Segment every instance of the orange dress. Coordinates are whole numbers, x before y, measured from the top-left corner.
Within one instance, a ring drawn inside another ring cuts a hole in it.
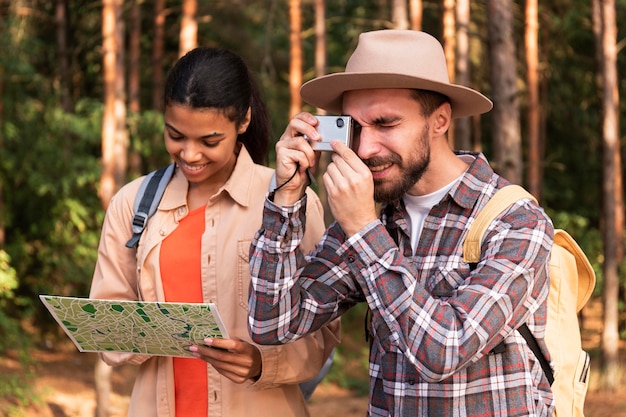
[[[166,302],[182,302],[203,303],[201,279],[201,240],[205,229],[204,206],[190,212],[188,216],[181,220],[178,226],[162,243],[160,255],[160,268]],[[207,363],[201,359],[174,357],[173,361],[175,390],[175,416],[199,416],[206,417],[208,412],[208,396]]]

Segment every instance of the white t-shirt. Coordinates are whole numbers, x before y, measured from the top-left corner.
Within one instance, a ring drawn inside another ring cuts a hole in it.
[[[432,208],[443,199],[443,198],[449,191],[462,177],[464,173],[448,184],[436,191],[427,195],[417,196],[406,194],[403,197],[408,215],[407,221],[411,234],[411,246],[414,254],[423,228],[425,219]],[[459,157],[461,159],[469,165],[474,159],[471,155],[464,155]]]

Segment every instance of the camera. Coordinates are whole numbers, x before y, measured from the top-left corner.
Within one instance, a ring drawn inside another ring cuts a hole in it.
[[[343,142],[346,146],[350,147],[352,143],[352,138],[353,122],[351,116],[333,116],[317,115],[315,116],[319,121],[317,129],[321,137],[321,141],[309,141],[313,149],[319,151],[333,151],[329,143],[333,140],[337,140]]]

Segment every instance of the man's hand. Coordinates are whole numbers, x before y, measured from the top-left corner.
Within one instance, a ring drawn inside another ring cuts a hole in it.
[[[376,206],[374,199],[374,184],[370,170],[351,149],[339,141],[332,141],[331,145],[334,151],[331,162],[328,166],[323,178],[331,211],[335,219],[339,224],[346,235],[350,237],[371,222],[377,219]]]
[[[310,182],[306,170],[315,166],[318,156],[304,137],[305,135],[314,140],[318,139],[319,135],[315,127],[318,123],[318,119],[309,113],[304,112],[295,116],[290,122],[276,145],[276,185],[281,188],[275,192],[274,202],[279,205],[295,204],[303,195]]]
[[[201,359],[209,363],[221,374],[232,381],[239,384],[243,383],[249,379],[258,378],[261,373],[262,365],[261,354],[257,347],[245,341],[230,339],[204,339],[205,345],[193,345],[188,349],[193,353],[194,357]]]

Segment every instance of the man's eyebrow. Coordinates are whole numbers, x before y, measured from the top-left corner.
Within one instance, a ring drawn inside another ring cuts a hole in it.
[[[212,139],[212,138],[224,136],[224,134],[219,132],[213,132],[206,135],[201,136],[200,139]],[[180,135],[184,136],[184,134],[170,124],[166,122],[165,126],[169,129]]]
[[[372,120],[372,124],[381,125],[383,125],[391,123],[400,120],[400,117],[394,116],[379,116]]]

